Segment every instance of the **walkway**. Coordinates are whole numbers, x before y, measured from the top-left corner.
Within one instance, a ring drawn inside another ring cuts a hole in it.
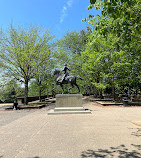
[[[92,114],[56,115],[47,115],[48,108],[44,108],[39,110],[28,110],[6,111],[0,111],[0,158],[87,158],[96,157],[111,158],[120,156],[120,157],[141,158],[141,107],[132,107],[128,108],[120,107],[104,107],[98,106],[93,103],[88,103],[83,106],[92,110]]]

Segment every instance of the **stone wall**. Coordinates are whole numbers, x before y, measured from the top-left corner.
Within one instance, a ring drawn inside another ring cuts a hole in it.
[[[39,100],[39,96],[31,96],[29,97],[28,98],[28,102],[30,102],[34,101]],[[17,97],[18,103],[19,104],[23,104],[24,102],[24,97]],[[47,98],[47,95],[43,95],[45,96],[41,96],[41,99],[43,99]],[[48,97],[52,97],[52,95],[48,95]]]

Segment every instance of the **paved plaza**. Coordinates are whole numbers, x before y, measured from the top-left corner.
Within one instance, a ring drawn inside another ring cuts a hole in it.
[[[100,106],[95,103],[91,102],[86,102],[83,106],[91,110],[92,114],[50,115],[47,114],[49,108],[53,108],[54,106],[41,109],[31,110],[21,110],[13,111],[15,110],[8,111],[0,110],[0,158],[91,158],[95,157],[112,158],[116,157],[129,158],[141,158],[141,107],[104,107]]]

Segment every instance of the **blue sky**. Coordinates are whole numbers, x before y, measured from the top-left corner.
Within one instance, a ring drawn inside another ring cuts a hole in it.
[[[52,35],[56,35],[56,38],[60,38],[68,31],[78,31],[82,29],[85,29],[88,24],[84,22],[81,22],[82,19],[86,17],[90,14],[96,14],[100,13],[100,11],[92,10],[91,11],[87,10],[87,8],[89,4],[89,0],[0,0],[0,25],[3,29],[7,29],[9,26],[9,24],[13,23],[14,25],[18,25],[22,27],[26,27],[30,25],[38,26],[42,26],[45,29],[49,29]]]

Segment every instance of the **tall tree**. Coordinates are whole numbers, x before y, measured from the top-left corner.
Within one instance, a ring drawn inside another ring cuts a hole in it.
[[[54,68],[54,61],[52,57],[51,52],[43,65],[42,63],[40,66],[38,66],[34,74],[35,81],[38,87],[38,92],[40,102],[41,100],[42,91],[43,91],[49,87],[46,86],[50,83],[47,81],[51,80],[52,76],[51,78],[52,69]]]
[[[140,44],[141,38],[140,34],[141,30],[140,23],[141,25],[141,1],[137,0],[132,0],[128,1],[124,0],[108,0],[110,1],[102,0],[91,0],[91,5],[87,8],[91,10],[94,6],[97,9],[102,9],[101,15],[93,16],[95,15],[90,15],[89,18],[84,19],[84,21],[87,20],[94,25],[94,31],[89,39],[89,40],[84,56],[85,57],[87,53],[91,56],[94,65],[95,65],[96,61],[104,66],[105,62],[101,63],[101,55],[106,53],[108,48],[110,53],[110,61],[106,57],[106,62],[109,66],[106,71],[102,71],[105,69],[99,69],[99,74],[106,74],[101,78],[104,78],[110,74],[112,77],[113,86],[124,87],[128,86],[128,89],[141,89],[141,84],[140,80],[141,76],[141,66],[140,68],[141,61],[140,54],[141,48]],[[104,51],[96,51],[96,48],[92,47],[97,43],[97,47]],[[105,41],[106,43],[107,49],[105,50],[102,43]],[[90,71],[94,73],[96,72],[91,67]],[[99,36],[102,39],[99,42]],[[110,81],[106,80],[106,84]],[[108,43],[111,42],[111,45]],[[94,55],[97,54],[97,57]],[[97,36],[94,35],[97,34]]]
[[[28,99],[27,101],[28,95],[28,86],[30,79],[34,77],[34,73],[40,65],[41,65],[48,59],[49,49],[48,45],[52,37],[50,36],[48,31],[43,31],[38,27],[30,27],[27,29],[19,28],[21,27],[16,28],[11,25],[7,33],[5,33],[1,32],[0,43],[0,60],[2,64],[4,69],[3,73],[5,73],[5,76],[9,77],[10,76],[14,78],[23,83],[24,83],[25,87],[25,104],[28,104]],[[41,59],[37,61],[37,59]]]
[[[62,39],[61,39],[56,42],[57,48],[57,58],[59,59],[60,63],[60,65],[63,65],[64,63],[68,63],[71,70],[71,73],[75,75],[85,76],[82,72],[82,67],[81,54],[85,49],[88,40],[88,36],[89,36],[91,32],[90,28],[89,30],[82,30],[78,32],[74,31],[72,32],[68,32],[64,35]],[[81,81],[82,84],[84,81]],[[82,86],[84,85],[80,85]]]

